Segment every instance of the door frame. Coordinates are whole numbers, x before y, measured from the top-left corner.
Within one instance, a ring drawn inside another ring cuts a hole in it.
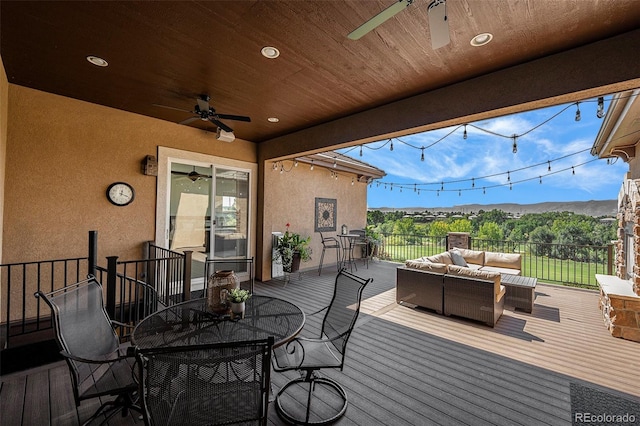
[[[195,163],[206,167],[210,165],[216,168],[226,168],[242,170],[249,172],[249,198],[247,236],[247,256],[255,258],[255,253],[257,221],[257,181],[258,165],[254,163],[194,152],[159,146],[158,151],[158,170],[156,196],[155,245],[168,248],[169,234],[169,225],[168,221],[170,209],[170,201],[168,195],[170,183],[170,162],[182,162]]]

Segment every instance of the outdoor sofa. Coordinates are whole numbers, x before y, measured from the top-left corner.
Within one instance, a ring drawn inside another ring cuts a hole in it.
[[[503,313],[505,298],[505,286],[501,284],[501,274],[521,275],[521,255],[516,253],[502,253],[455,248],[449,251],[430,256],[406,261],[404,266],[397,267],[396,298],[397,303],[406,303],[434,310],[438,313],[448,316],[453,315],[483,322],[493,327]]]

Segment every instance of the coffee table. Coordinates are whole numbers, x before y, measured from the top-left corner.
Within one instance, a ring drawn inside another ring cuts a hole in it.
[[[519,275],[505,274],[501,274],[501,283],[506,287],[505,301],[505,305],[513,306],[514,308],[523,310],[528,313],[532,313],[535,296],[535,288],[537,284],[537,278],[528,277]]]

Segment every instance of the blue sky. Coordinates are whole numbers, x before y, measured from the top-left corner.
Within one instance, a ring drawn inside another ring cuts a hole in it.
[[[613,161],[599,160],[589,153],[603,120],[596,117],[597,99],[589,99],[579,103],[581,121],[575,121],[577,107],[573,103],[470,123],[466,126],[467,139],[463,138],[464,126],[456,126],[392,139],[393,152],[387,139],[365,145],[360,156],[360,146],[338,151],[385,170],[387,176],[368,188],[368,207],[449,207],[466,204],[520,203],[525,204],[553,201],[579,201],[616,199],[628,165],[621,160]],[[513,139],[508,136],[521,135],[516,138],[517,152],[513,153]],[[605,112],[610,98],[605,97]]]

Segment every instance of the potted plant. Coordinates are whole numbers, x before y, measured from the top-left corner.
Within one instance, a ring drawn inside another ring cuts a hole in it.
[[[231,311],[235,314],[242,314],[245,309],[245,303],[247,299],[251,296],[250,291],[238,288],[233,288],[228,291],[227,295],[227,299],[231,305]]]
[[[311,259],[311,249],[309,245],[310,243],[311,237],[303,237],[299,234],[295,233],[289,231],[290,224],[286,223],[286,230],[282,237],[278,239],[274,260],[282,263],[284,272],[294,272],[298,270],[300,261],[307,261]]]

